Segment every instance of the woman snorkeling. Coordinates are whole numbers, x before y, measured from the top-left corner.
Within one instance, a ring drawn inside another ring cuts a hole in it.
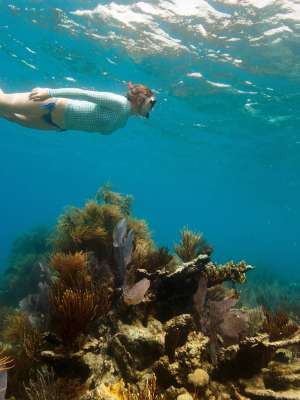
[[[0,116],[6,119],[32,129],[61,131],[74,130],[93,132],[99,132],[103,134],[108,134],[116,130],[125,126],[129,117],[135,115],[139,115],[149,119],[150,112],[156,102],[153,92],[148,88],[141,84],[133,84],[129,82],[126,96],[116,94],[108,92],[101,92],[71,88],[52,89],[46,88],[35,88],[31,92],[7,94],[0,91]]]

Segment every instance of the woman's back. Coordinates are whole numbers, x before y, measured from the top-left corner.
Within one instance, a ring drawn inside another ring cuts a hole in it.
[[[108,92],[99,92],[87,91],[79,89],[49,89],[49,93],[51,97],[65,97],[65,102],[64,121],[63,128],[69,130],[78,130],[94,132],[109,133],[117,129],[125,126],[131,113],[131,108],[130,101],[124,96]]]

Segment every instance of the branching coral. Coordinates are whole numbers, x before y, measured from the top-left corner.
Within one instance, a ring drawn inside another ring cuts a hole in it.
[[[25,333],[23,341],[23,348],[26,355],[29,359],[35,361],[39,361],[40,352],[42,345],[43,341],[41,333],[37,330],[33,328],[31,330],[27,330]]]
[[[96,192],[96,200],[99,202],[103,201],[107,204],[110,204],[118,206],[121,210],[122,212],[125,216],[129,216],[131,213],[131,209],[133,198],[133,197],[129,195],[123,196],[122,194],[115,192],[111,191],[112,187],[110,184],[106,184]]]
[[[143,269],[151,273],[164,268],[171,269],[176,263],[175,257],[171,255],[166,247],[155,248],[155,247],[151,241],[143,240],[137,240],[136,243],[135,248],[133,252],[132,259],[131,263],[135,269]]]
[[[86,283],[92,281],[88,274],[88,256],[86,252],[81,251],[73,253],[67,253],[67,254],[59,252],[53,255],[50,261],[50,264],[59,275],[59,280],[64,283],[66,287],[76,288],[80,287],[85,286]]]
[[[28,384],[24,384],[25,390],[29,400],[75,400],[80,398],[84,394],[86,390],[86,386],[81,384],[76,380],[69,380],[56,377],[53,369],[42,368],[36,371],[35,376],[30,378]]]
[[[286,312],[279,310],[274,312],[265,311],[265,320],[263,324],[263,330],[268,333],[271,341],[281,340],[281,339],[289,337],[293,334],[299,329],[298,325],[290,320]]]
[[[51,266],[59,273],[61,277],[66,274],[66,275],[71,274],[75,274],[78,272],[82,272],[86,269],[87,265],[87,254],[81,251],[82,252],[77,252],[73,254],[71,253],[67,254],[63,253],[57,253],[52,257],[51,262]]]
[[[5,355],[1,349],[0,352],[0,372],[5,371],[14,367],[14,362],[12,358],[8,356]]]
[[[219,284],[225,281],[231,281],[236,282],[242,284],[246,281],[246,273],[254,268],[243,260],[236,265],[232,260],[224,265],[214,265],[213,263],[209,263],[206,267],[202,275],[208,280],[208,285],[211,286]]]
[[[28,386],[25,385],[25,390],[29,400],[64,400],[63,394],[60,391],[59,385],[56,383],[54,374],[53,370],[37,370],[35,379],[30,379]]]
[[[32,328],[28,318],[26,314],[21,312],[15,312],[7,316],[5,325],[5,329],[2,331],[1,336],[4,342],[6,342],[16,346],[22,344],[25,336],[27,335],[27,332],[30,332]]]
[[[265,320],[265,314],[262,307],[260,306],[254,308],[247,311],[248,317],[248,334],[250,337],[255,335],[259,333],[262,328],[263,325]]]
[[[91,251],[101,248],[101,249],[105,248],[107,237],[107,233],[103,226],[102,212],[101,207],[95,202],[90,202],[82,209],[73,207],[68,209],[60,218],[58,222],[56,234],[54,238],[54,246],[60,251],[64,252]],[[115,209],[110,210],[114,213]],[[119,213],[119,219],[121,216]]]
[[[103,286],[101,287],[91,284],[88,288],[88,286],[76,289],[68,288],[63,283],[59,282],[54,285],[49,298],[50,306],[50,326],[60,337],[66,345],[72,345],[79,335],[85,332],[90,322],[106,313],[110,307],[111,299],[109,289]]]
[[[97,256],[98,261],[111,260],[113,248],[113,232],[115,227],[120,220],[125,217],[127,218],[128,228],[133,231],[136,240],[140,240],[151,241],[149,231],[145,222],[141,220],[136,220],[130,217],[129,202],[128,198],[116,193],[101,188],[96,200],[89,201],[82,209],[73,207],[68,209],[64,215],[59,219],[55,236],[53,237],[53,241],[57,250],[63,252],[71,252],[73,253],[77,251],[92,252]]]
[[[17,398],[23,398],[22,395],[24,391],[22,387],[22,382],[28,378],[28,374],[31,368],[35,368],[39,361],[42,343],[42,335],[34,328],[33,328],[27,316],[24,313],[16,312],[7,317],[6,320],[5,329],[3,330],[1,339],[7,344],[7,348],[5,352],[14,359],[15,368],[9,373],[8,392],[14,391],[13,392]]]
[[[96,280],[89,267],[89,257],[87,253],[82,251],[78,251],[73,254],[59,252],[53,255],[50,264],[58,274],[56,282],[52,286],[50,290],[49,301],[50,306],[49,325],[52,330],[59,335],[66,345],[73,345],[81,334],[85,332],[89,324],[96,318],[106,313],[110,307],[111,301],[111,293],[109,287]]]
[[[14,313],[8,316],[6,320],[6,326],[2,333],[3,340],[13,346],[14,352],[19,355],[26,354],[26,358],[33,360],[37,360],[39,351],[41,347],[42,341],[42,337],[38,330],[35,329],[30,322],[27,315],[23,313],[17,312],[19,313]]]
[[[194,233],[186,227],[181,231],[181,241],[177,246],[175,243],[174,248],[176,253],[184,263],[192,260],[196,258],[200,254],[211,254],[212,250],[210,246],[207,245],[203,238],[202,234]]]
[[[159,394],[156,382],[156,378],[154,374],[152,377],[147,380],[143,390],[137,393],[134,392],[130,386],[126,391],[126,396],[124,400],[163,400],[163,395]]]

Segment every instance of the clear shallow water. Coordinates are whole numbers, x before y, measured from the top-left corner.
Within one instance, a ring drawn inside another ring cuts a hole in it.
[[[150,120],[132,119],[125,128],[109,136],[81,133],[56,134],[34,131],[0,120],[0,171],[1,187],[0,214],[0,261],[2,269],[12,241],[19,233],[41,223],[52,224],[67,204],[82,205],[104,182],[111,181],[115,190],[135,195],[135,215],[148,220],[158,244],[171,246],[179,237],[179,230],[186,224],[192,229],[204,232],[207,241],[215,247],[215,258],[219,261],[244,258],[250,263],[282,271],[293,279],[299,274],[300,218],[299,211],[300,189],[299,177],[300,169],[299,91],[300,73],[300,5],[294,1],[154,1],[150,2],[42,1],[0,1],[0,86],[7,92],[27,91],[34,87],[79,87],[123,93],[126,89],[125,81],[144,82],[156,90],[159,102]]]

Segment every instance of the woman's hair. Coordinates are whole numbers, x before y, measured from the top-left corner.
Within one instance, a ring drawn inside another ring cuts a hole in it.
[[[126,95],[127,99],[131,101],[134,101],[138,96],[146,98],[154,96],[154,94],[151,89],[142,84],[132,84],[130,81],[128,84],[128,91]]]

